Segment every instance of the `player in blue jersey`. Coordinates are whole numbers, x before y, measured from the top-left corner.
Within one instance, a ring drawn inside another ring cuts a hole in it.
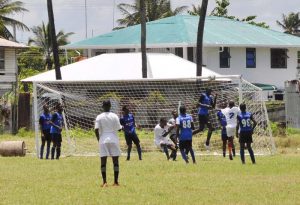
[[[47,142],[46,153],[46,159],[50,158],[49,157],[51,140],[50,127],[51,129],[51,117],[52,117],[49,110],[49,107],[45,104],[43,107],[43,114],[40,115],[39,121],[41,132],[41,140],[40,155],[40,159],[43,159],[43,154],[46,141]]]
[[[136,145],[139,158],[139,160],[142,160],[142,152],[140,144],[140,141],[136,133],[135,128],[136,127],[135,122],[134,116],[129,110],[127,107],[128,106],[123,106],[122,111],[123,111],[123,115],[120,119],[120,123],[123,127],[123,129],[125,136],[126,143],[128,147],[127,150],[127,158],[128,162],[130,159],[130,155],[132,147],[132,141]]]
[[[202,131],[204,130],[205,126],[206,125],[208,129],[207,138],[205,144],[206,149],[209,149],[210,141],[213,129],[209,116],[209,110],[215,108],[216,103],[217,95],[214,97],[211,95],[212,91],[210,88],[206,89],[206,92],[201,94],[198,105],[199,106],[198,110],[199,126],[199,130]]]
[[[53,145],[51,151],[51,158],[53,161],[55,154],[55,150],[56,152],[56,159],[59,159],[61,152],[61,147],[62,137],[61,133],[63,126],[63,117],[62,115],[63,109],[61,105],[62,104],[57,104],[56,107],[56,112],[52,115],[51,122],[51,126],[50,131]]]
[[[251,158],[252,163],[255,164],[255,158],[254,153],[252,149],[251,144],[253,142],[252,135],[257,123],[254,119],[252,113],[246,111],[246,104],[242,103],[240,106],[241,113],[238,114],[237,119],[236,135],[239,139],[240,147],[240,154],[242,163],[245,164],[245,153],[244,155],[245,143],[246,145]],[[240,130],[240,134],[238,134],[239,128]]]
[[[176,131],[179,141],[179,147],[182,157],[186,163],[189,163],[187,156],[185,151],[189,151],[191,155],[193,163],[196,163],[194,152],[192,146],[192,138],[194,127],[194,125],[192,117],[190,115],[186,114],[186,107],[183,105],[179,107],[180,114],[176,119],[176,123],[177,133]]]
[[[221,105],[221,109],[217,112],[217,117],[220,123],[222,129],[221,130],[221,137],[223,144],[223,157],[227,156],[226,155],[226,149],[228,138],[226,130],[227,122],[226,123],[226,118],[223,112],[221,111],[223,110],[227,107],[227,103],[225,102],[224,101]]]

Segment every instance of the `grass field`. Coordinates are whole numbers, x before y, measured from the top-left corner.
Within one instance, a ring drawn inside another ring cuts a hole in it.
[[[125,161],[125,157],[120,157],[120,187],[113,187],[101,188],[101,179],[98,157],[68,157],[58,160],[39,160],[32,154],[22,157],[0,158],[0,204],[134,204],[244,204],[300,204],[300,135],[297,133],[288,137],[275,138],[278,148],[278,154],[271,156],[257,156],[257,165],[252,165],[248,156],[246,156],[246,165],[242,165],[238,156],[232,162],[220,156],[197,156],[197,165],[190,164],[186,165],[180,157],[176,162],[166,160],[164,154],[157,152],[144,153],[143,161],[138,161],[135,153],[129,162]],[[0,136],[0,140],[24,140],[29,147],[29,153],[33,148],[34,141],[32,137],[16,137],[8,136]],[[113,183],[113,173],[111,160],[107,168],[109,185]]]

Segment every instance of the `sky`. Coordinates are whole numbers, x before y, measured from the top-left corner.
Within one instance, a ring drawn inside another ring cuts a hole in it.
[[[53,6],[56,28],[56,32],[63,30],[65,33],[72,32],[76,33],[68,39],[72,42],[83,40],[87,37],[91,37],[110,32],[115,27],[119,25],[115,21],[122,17],[116,6],[120,3],[131,3],[135,0],[53,0]],[[230,0],[229,15],[232,15],[241,18],[252,15],[257,15],[257,21],[262,22],[266,22],[270,27],[272,29],[281,31],[281,28],[276,24],[276,20],[282,20],[282,14],[287,14],[291,12],[300,12],[300,0]],[[24,3],[24,7],[29,11],[12,17],[17,19],[25,24],[30,28],[34,26],[41,25],[43,21],[48,23],[47,0],[20,0]],[[171,0],[171,4],[173,8],[184,5],[190,8],[194,5],[199,5],[202,0]],[[29,37],[33,37],[33,33],[17,30],[17,40],[22,43],[27,43]],[[215,0],[209,0],[208,15],[215,6]],[[87,23],[86,25],[85,10],[87,15]]]

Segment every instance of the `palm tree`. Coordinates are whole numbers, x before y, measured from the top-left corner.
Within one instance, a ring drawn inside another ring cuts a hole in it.
[[[43,53],[45,61],[45,69],[47,70],[52,68],[52,59],[53,51],[52,42],[50,37],[50,33],[49,24],[45,25],[43,21],[41,26],[36,26],[31,29],[34,35],[34,38],[30,38],[28,44],[31,45],[33,44],[41,49]],[[75,33],[71,32],[65,34],[63,31],[59,31],[56,36],[58,45],[60,46],[65,45],[69,43],[68,38],[71,35]]]
[[[167,17],[176,15],[181,13],[187,9],[187,7],[185,6],[178,7],[173,10],[171,9],[171,5],[170,0],[144,0],[145,2],[146,22],[151,21]],[[118,8],[122,14],[123,14],[124,18],[118,20],[119,25],[126,27],[142,23],[141,22],[140,9],[140,0],[135,0],[135,4],[130,4],[122,3],[118,5]]]
[[[201,14],[201,8],[199,4],[198,6],[192,5],[192,10],[189,10],[187,11],[189,15],[198,16],[202,15]]]
[[[299,11],[298,13],[294,13],[292,12],[287,15],[283,14],[282,15],[282,22],[278,21],[276,21],[278,25],[282,27],[284,29],[284,33],[287,33],[300,36],[300,24]]]
[[[203,49],[203,37],[204,31],[205,19],[207,11],[208,4],[208,0],[202,0],[202,3],[200,13],[201,14],[200,17],[198,26],[197,43],[197,71],[196,76],[202,76],[202,67]]]
[[[14,37],[12,33],[8,30],[7,26],[14,26],[19,29],[29,31],[29,29],[26,25],[21,22],[14,19],[8,16],[22,12],[24,12],[28,11],[27,9],[23,8],[23,3],[19,1],[11,2],[11,0],[0,0],[0,35],[2,38],[9,39]]]

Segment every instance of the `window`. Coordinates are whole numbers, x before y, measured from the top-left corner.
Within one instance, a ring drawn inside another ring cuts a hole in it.
[[[246,48],[246,68],[256,68],[256,49],[254,48]]]
[[[181,57],[183,57],[183,48],[181,47],[176,47],[175,50],[175,55]]]
[[[287,53],[287,49],[271,49],[271,68],[287,68],[287,57],[288,59]]]
[[[194,62],[194,48],[192,47],[188,47],[188,59],[189,61]]]
[[[4,71],[5,69],[5,52],[4,48],[0,48],[0,71]]]
[[[230,52],[230,48],[226,47],[221,47],[219,52],[221,53],[219,54],[220,60],[220,68],[230,68],[230,57],[231,59]]]
[[[297,54],[297,67],[300,68],[300,51],[298,51]]]

